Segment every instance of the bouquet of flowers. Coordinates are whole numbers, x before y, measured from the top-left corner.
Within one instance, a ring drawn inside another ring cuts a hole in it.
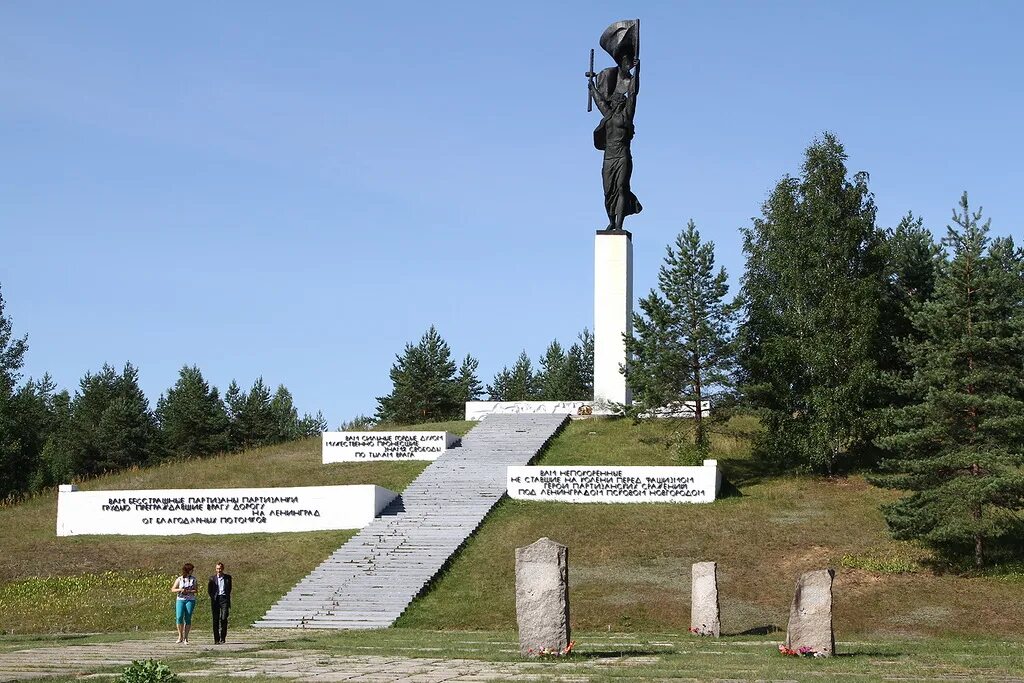
[[[560,650],[556,649],[544,648],[537,650],[531,648],[527,650],[529,654],[544,657],[550,657],[565,656],[571,653],[575,645],[575,641],[570,641],[566,647]]]
[[[787,656],[814,657],[823,657],[827,656],[827,652],[816,651],[812,648],[805,646],[795,649],[790,648],[781,643],[778,647],[780,653]]]

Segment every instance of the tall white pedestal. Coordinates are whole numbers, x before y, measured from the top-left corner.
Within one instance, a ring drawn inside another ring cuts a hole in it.
[[[594,398],[596,402],[612,402],[627,405],[631,404],[631,395],[620,367],[627,361],[623,334],[632,334],[632,250],[631,233],[627,231],[597,231],[595,241],[595,310],[594,333]]]

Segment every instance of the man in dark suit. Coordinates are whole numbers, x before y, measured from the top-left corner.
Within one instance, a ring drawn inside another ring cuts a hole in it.
[[[218,562],[215,567],[215,574],[208,579],[208,592],[212,609],[212,625],[215,644],[223,644],[226,638],[231,600],[232,582],[232,576],[224,573],[224,566],[222,562]]]

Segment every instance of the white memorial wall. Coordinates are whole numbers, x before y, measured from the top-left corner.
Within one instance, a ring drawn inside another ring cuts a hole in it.
[[[593,413],[593,401],[467,401],[465,405],[465,421],[480,421],[490,414],[552,414],[589,415]]]
[[[580,503],[709,503],[715,500],[721,484],[721,477],[716,460],[703,460],[703,466],[511,466],[507,468],[507,494],[517,500],[553,501]]]
[[[341,462],[359,462],[381,460],[435,460],[447,450],[462,442],[459,436],[446,432],[431,432],[411,431],[397,432],[371,431],[361,432],[348,431],[344,432],[322,432],[322,460],[323,464]]]
[[[349,485],[263,488],[80,491],[73,485],[61,485],[58,493],[57,536],[91,534],[120,535],[161,535],[267,533],[361,528],[372,520],[396,497],[396,493],[375,485]]]
[[[577,417],[594,415],[599,416],[617,414],[615,408],[591,401],[467,401],[465,405],[465,421],[477,421],[485,419],[489,414],[563,414]],[[683,401],[639,415],[643,418],[694,418],[696,401]],[[710,402],[705,400],[702,404],[702,412],[705,417],[710,414]]]

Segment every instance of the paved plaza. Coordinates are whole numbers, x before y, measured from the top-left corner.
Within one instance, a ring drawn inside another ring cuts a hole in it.
[[[56,676],[79,676],[86,680],[110,680],[134,660],[156,659],[168,663],[182,678],[200,680],[229,677],[250,678],[259,676],[300,681],[404,682],[419,683],[502,681],[539,681],[586,682],[591,677],[580,673],[580,662],[573,665],[554,662],[492,662],[467,659],[447,659],[398,655],[338,655],[318,650],[287,649],[281,646],[289,636],[249,630],[233,642],[216,646],[206,641],[194,641],[188,645],[176,645],[171,639],[150,637],[117,642],[57,645],[0,651],[0,682],[35,680]],[[597,667],[605,671],[610,667],[637,665],[651,660],[643,656],[603,658],[581,666]]]

